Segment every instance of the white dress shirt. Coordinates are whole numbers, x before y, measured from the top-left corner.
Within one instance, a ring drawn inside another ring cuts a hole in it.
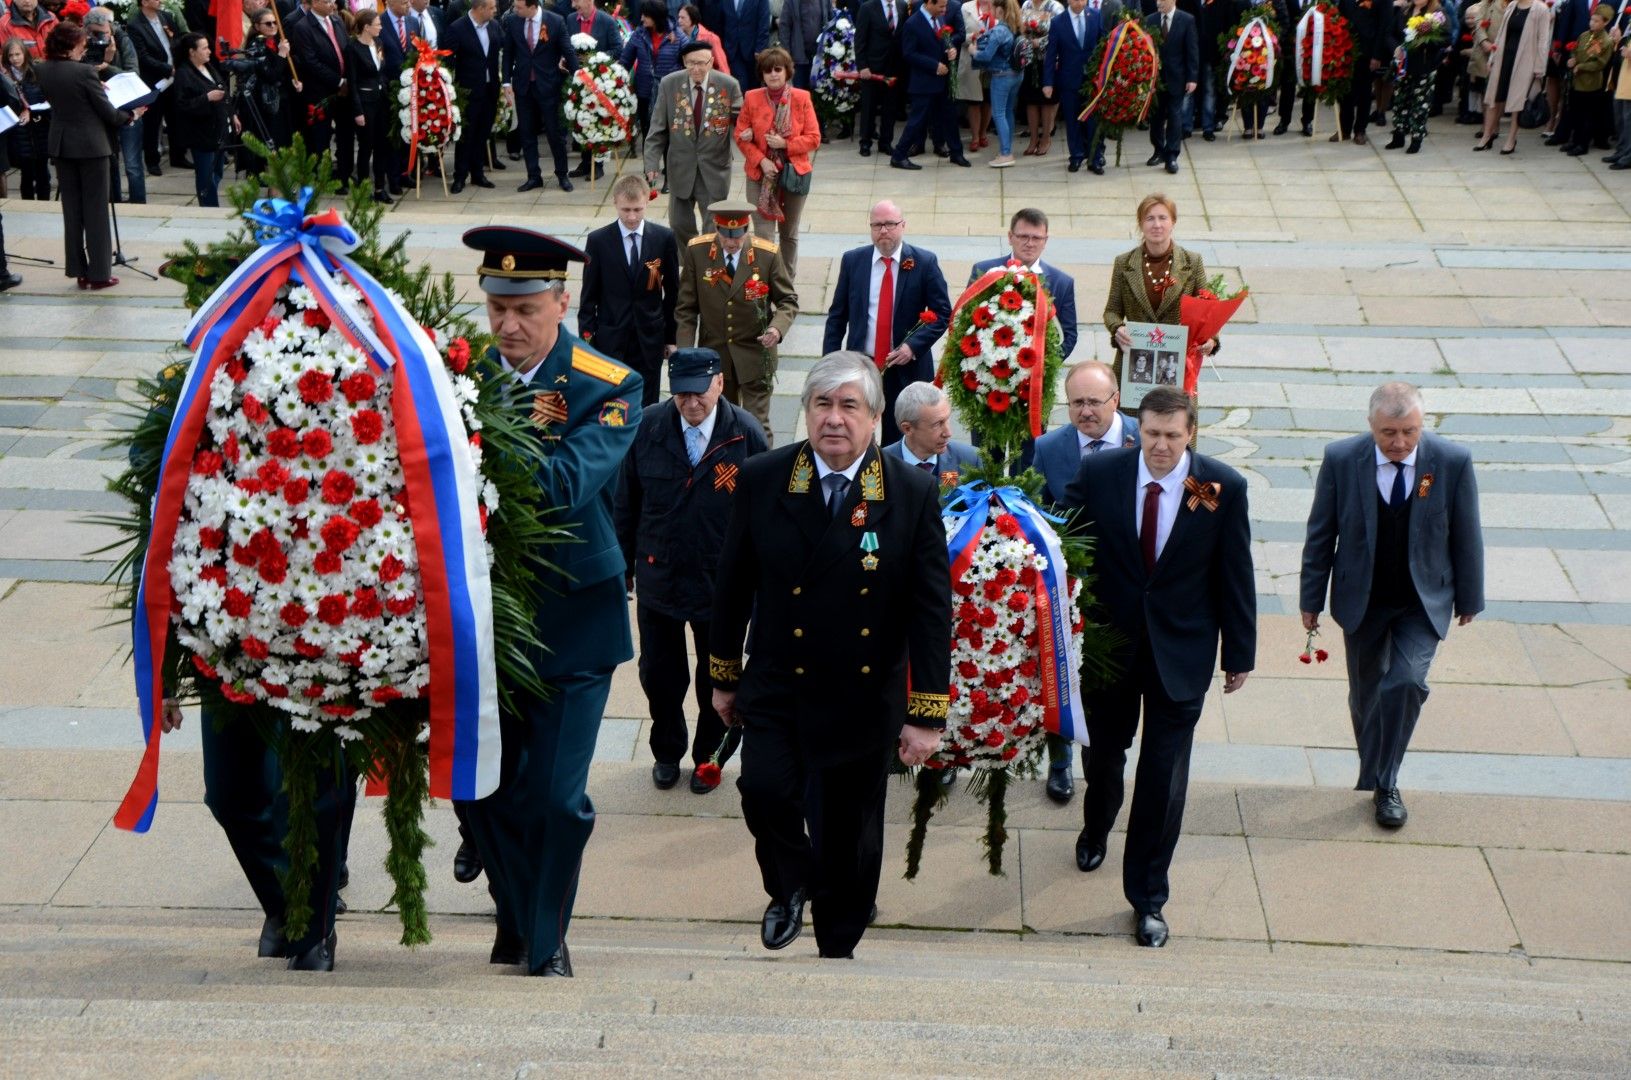
[[[826,487],[824,482],[826,477],[836,471],[827,465],[819,454],[814,454],[818,481],[822,488],[822,495],[824,502],[827,495]],[[846,469],[841,470],[841,474],[852,484],[866,455],[863,451]]]
[[[524,386],[530,386],[543,365],[542,360],[526,371],[519,370],[514,363],[501,354],[500,358],[504,368],[512,374],[516,380]]]
[[[1375,451],[1375,457],[1377,468],[1377,485],[1384,503],[1388,503],[1392,492],[1396,470],[1393,464],[1378,447]],[[1404,487],[1407,500],[1411,497],[1415,486],[1415,465],[1419,447],[1404,458]]]
[[[490,54],[490,48],[488,28],[490,21],[480,23],[475,25],[475,32],[481,45],[484,57]]]
[[[1189,474],[1190,458],[1187,449],[1175,467],[1163,478],[1158,481],[1149,472],[1143,453],[1139,454],[1137,485],[1134,495],[1135,505],[1135,534],[1142,536],[1144,499],[1146,486],[1153,481],[1161,485],[1156,528],[1155,554],[1158,561],[1175,522],[1183,491],[1183,485]]]
[[[426,11],[418,13],[421,27],[421,37],[433,48],[437,47],[438,41],[438,34],[436,25],[427,7]]]
[[[1122,447],[1124,439],[1124,426],[1121,414],[1117,412],[1104,433],[1100,438],[1103,444],[1099,451]],[[1080,453],[1084,454],[1088,453],[1090,444],[1095,440],[1077,429],[1077,433]]]
[[[876,340],[876,329],[879,293],[884,273],[883,255],[874,244],[869,280],[866,336],[863,345],[863,351],[869,351]],[[893,273],[894,293],[898,297],[901,277],[901,261],[904,243],[890,257],[893,261],[891,268]]]

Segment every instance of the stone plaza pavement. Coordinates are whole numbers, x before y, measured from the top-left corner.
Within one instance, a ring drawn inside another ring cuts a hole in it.
[[[1631,1073],[1631,502],[1631,303],[1618,283],[1631,268],[1631,185],[1591,157],[1567,160],[1526,133],[1517,156],[1471,155],[1467,130],[1440,125],[1416,157],[1299,138],[1192,143],[1176,178],[1147,169],[1136,137],[1107,177],[1067,176],[1061,152],[1000,171],[934,165],[906,175],[836,144],[819,155],[797,279],[801,313],[788,342],[772,414],[778,442],[799,435],[797,387],[816,353],[841,251],[865,241],[867,206],[889,196],[904,209],[910,241],[938,252],[955,291],[975,259],[1000,253],[1008,214],[1034,204],[1053,218],[1047,260],[1075,275],[1082,335],[1074,359],[1108,355],[1099,313],[1110,259],[1133,244],[1133,204],[1160,189],[1179,200],[1178,240],[1254,295],[1228,330],[1215,372],[1203,374],[1201,447],[1249,476],[1260,610],[1259,666],[1241,694],[1210,697],[1198,732],[1190,807],[1173,874],[1174,969],[1132,953],[1113,837],[1108,871],[1083,877],[1070,861],[1080,804],[1057,809],[1029,782],[1014,793],[1006,877],[987,876],[978,855],[980,809],[960,792],[932,828],[921,879],[899,880],[905,801],[893,792],[873,989],[887,999],[923,989],[887,982],[923,948],[969,960],[944,978],[967,988],[1022,954],[1099,967],[1106,979],[1209,985],[1387,976],[1398,984],[1355,991],[1393,1008],[1407,985],[1412,1021],[1445,1038],[1461,1021],[1432,1022],[1434,991],[1463,976],[1485,988],[1556,979],[1559,1017],[1525,1019],[1578,1053],[1531,1061],[1491,1033],[1486,1054],[1413,1059],[1232,1057],[1162,1026],[1172,1044],[1072,1067],[1370,1075]],[[115,832],[108,820],[140,753],[125,635],[106,608],[109,532],[85,520],[120,505],[102,489],[121,461],[107,445],[133,381],[163,363],[186,320],[175,286],[123,275],[119,289],[85,295],[53,269],[17,264],[27,283],[0,301],[0,1076],[14,1035],[16,1073],[104,1071],[111,1057],[61,1058],[75,1001],[196,997],[125,985],[166,967],[165,948],[250,1001],[276,1001],[280,984],[244,975],[254,904],[201,800],[195,719],[167,745],[158,818],[144,838]],[[1422,384],[1432,427],[1471,446],[1478,467],[1488,560],[1488,612],[1445,642],[1402,782],[1412,821],[1398,834],[1380,833],[1354,780],[1339,633],[1322,638],[1332,662],[1304,667],[1295,603],[1302,530],[1322,445],[1361,428],[1369,389],[1392,376]],[[650,788],[642,699],[631,663],[619,669],[590,787],[601,815],[585,864],[579,902],[580,978],[628,973],[642,956],[697,957],[698,971],[741,953],[766,976],[751,930],[764,901],[731,785],[707,797]],[[440,939],[416,961],[390,947],[382,832],[373,803],[360,811],[342,939],[367,952],[358,985],[406,987],[452,955],[469,963],[457,985],[477,987],[486,893],[451,882],[452,814],[431,810],[430,904]],[[517,167],[495,191],[404,200],[385,221],[412,233],[409,249],[474,293],[473,258],[457,237],[476,223],[524,223],[572,238],[611,218],[606,185],[516,196]],[[125,251],[150,271],[184,239],[221,235],[223,214],[192,205],[190,175],[150,181],[150,204],[119,208]],[[13,200],[0,204],[11,253],[62,259],[56,207]],[[1050,1063],[970,1053],[966,1072],[1048,1068]],[[196,1029],[226,1075],[261,1071]],[[1327,1003],[1319,1021],[1361,1022],[1362,1003]],[[55,941],[82,959],[63,974],[44,961]],[[642,1067],[707,1062],[707,1039],[684,1053]],[[1484,1010],[1470,1030],[1503,1031],[1511,1015]],[[159,1056],[156,1069],[212,1074],[195,1061]],[[795,978],[843,998],[802,959]],[[766,1058],[764,1069],[798,1071],[806,1062]],[[1274,999],[1239,1006],[1260,1020]]]

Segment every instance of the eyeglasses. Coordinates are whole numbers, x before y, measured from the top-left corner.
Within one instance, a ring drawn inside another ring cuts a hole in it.
[[[1071,399],[1068,404],[1073,411],[1082,411],[1088,409],[1098,409],[1114,400],[1120,394],[1113,394],[1109,399],[1086,398]]]
[[[897,228],[904,224],[903,220],[895,220],[891,221],[875,221],[870,223],[870,229],[879,231]]]
[[[1015,241],[1024,242],[1046,242],[1049,236],[1045,235],[1012,233],[1011,236]]]

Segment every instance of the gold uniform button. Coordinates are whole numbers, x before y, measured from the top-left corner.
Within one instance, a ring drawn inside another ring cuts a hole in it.
[[[793,636],[797,638],[802,638],[804,631],[800,628],[795,628],[793,632]]]
[[[860,595],[866,595],[869,593],[869,589],[865,587],[860,589]]]
[[[799,675],[803,675],[805,673],[805,669],[802,667],[795,667],[795,674]]]
[[[791,590],[793,595],[801,595],[802,591],[802,587],[795,587]]]
[[[860,631],[860,636],[865,637],[870,636],[870,629],[863,627]]]
[[[864,665],[860,669],[860,673],[864,675],[870,674],[870,666]]]

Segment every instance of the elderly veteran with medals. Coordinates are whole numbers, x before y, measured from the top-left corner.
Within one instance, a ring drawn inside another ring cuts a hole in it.
[[[578,543],[561,545],[550,554],[558,569],[546,576],[547,594],[537,609],[536,634],[547,650],[531,658],[537,672],[552,692],[546,700],[513,686],[513,710],[500,711],[503,751],[498,790],[485,799],[463,804],[465,817],[490,878],[497,907],[498,927],[491,962],[524,965],[530,975],[573,975],[564,935],[571,916],[581,858],[596,819],[586,789],[589,767],[614,668],[634,655],[624,589],[625,562],[613,528],[613,502],[619,470],[641,422],[641,375],[604,357],[565,328],[567,264],[586,259],[579,250],[529,229],[493,226],[467,230],[463,243],[485,253],[478,274],[500,360],[531,392],[529,413],[550,451],[535,479],[562,521],[571,523]]]
[[[715,709],[727,724],[746,726],[739,790],[769,903],[762,924],[762,944],[775,951],[799,937],[807,898],[815,906],[817,943],[822,957],[851,958],[872,914],[881,870],[885,785],[892,759],[919,766],[938,749],[948,709],[951,625],[948,555],[935,478],[878,449],[871,437],[883,404],[882,384],[870,356],[840,351],[819,359],[806,378],[801,400],[810,439],[757,456],[744,464],[721,557],[711,625],[710,664]],[[753,649],[744,666],[742,644],[752,617]]]
[[[778,345],[784,341],[799,307],[791,276],[772,242],[748,235],[755,208],[743,201],[732,200],[716,205],[711,214],[715,231],[693,238],[682,252],[680,292],[676,307],[677,343],[681,348],[694,345],[718,351],[724,361],[724,394],[727,400],[748,409],[773,441],[768,415]]]

